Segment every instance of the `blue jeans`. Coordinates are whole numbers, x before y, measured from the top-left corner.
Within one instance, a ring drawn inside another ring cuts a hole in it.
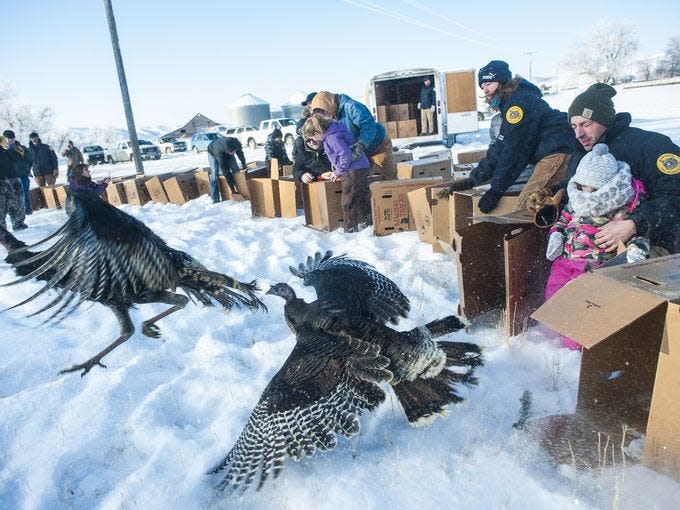
[[[208,158],[211,171],[210,172],[210,192],[213,203],[216,203],[220,201],[220,194],[218,181],[219,174],[221,170],[232,192],[236,192],[235,184],[232,173],[239,171],[239,167],[234,155],[229,155],[227,162],[229,168],[226,169],[221,167],[218,160],[212,155],[208,153]],[[224,197],[225,201],[228,197]]]
[[[21,179],[23,190],[24,200],[25,214],[32,214],[32,210],[30,202],[30,197],[29,193],[30,181],[28,176],[22,176]]]

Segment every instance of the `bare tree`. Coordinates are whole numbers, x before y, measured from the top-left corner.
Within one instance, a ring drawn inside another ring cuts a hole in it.
[[[676,36],[671,38],[668,43],[665,54],[664,63],[665,71],[669,77],[680,76],[680,37]]]
[[[19,140],[24,143],[28,143],[28,134],[32,131],[39,132],[44,143],[52,143],[52,140],[56,140],[56,134],[53,129],[53,110],[49,107],[40,107],[36,108],[23,104],[17,102],[15,90],[8,84],[0,85],[0,124],[8,127],[14,130]]]
[[[622,78],[631,58],[637,50],[638,42],[632,26],[614,22],[602,22],[593,27],[589,27],[587,31],[580,35],[578,39],[572,46],[571,50],[564,63],[569,68],[577,74],[585,74],[597,81],[610,84],[614,84]]]

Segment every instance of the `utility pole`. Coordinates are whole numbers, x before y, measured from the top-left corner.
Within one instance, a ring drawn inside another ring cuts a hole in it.
[[[116,25],[112,7],[111,0],[103,0],[106,12],[114,55],[121,91],[126,120],[132,148],[135,165],[137,173],[144,174],[144,170],[141,158],[138,141],[127,84],[118,38]]]
[[[536,51],[529,51],[524,53],[529,55],[529,80],[531,83],[532,79],[532,55],[536,53]]]

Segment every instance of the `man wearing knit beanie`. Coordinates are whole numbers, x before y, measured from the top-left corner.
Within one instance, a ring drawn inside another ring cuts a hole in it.
[[[680,148],[664,135],[630,126],[632,119],[630,114],[622,112],[616,113],[611,98],[617,93],[611,86],[597,82],[575,98],[568,110],[570,124],[579,146],[570,158],[566,180],[559,185],[537,191],[535,205],[530,197],[527,207],[539,205],[546,200],[544,195],[549,195],[566,186],[569,179],[573,177],[580,161],[598,143],[608,144],[610,154],[629,165],[633,177],[643,182],[646,190],[646,198],[638,209],[626,220],[613,221],[603,226],[596,235],[597,244],[610,252],[616,250],[619,241],[625,243],[635,235],[649,237],[652,244],[652,255],[662,255],[680,252]]]

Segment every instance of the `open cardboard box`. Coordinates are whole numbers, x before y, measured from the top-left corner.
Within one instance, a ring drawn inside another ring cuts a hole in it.
[[[483,159],[486,155],[488,149],[480,149],[471,151],[459,152],[457,155],[457,160],[459,164],[466,164],[477,163]]]
[[[302,197],[305,216],[305,224],[318,230],[329,231],[335,230],[343,226],[343,212],[341,203],[342,195],[342,181],[333,182],[329,181],[318,181],[307,184],[302,184]]]
[[[174,204],[182,205],[191,200],[198,198],[200,195],[194,170],[178,174],[168,178],[162,182],[168,201]]]
[[[42,192],[44,203],[46,207],[51,209],[55,209],[60,207],[59,202],[55,192],[55,188],[52,186],[46,186],[39,188]]]
[[[583,345],[576,411],[576,416],[587,416],[589,422],[606,429],[613,423],[626,425],[646,435],[642,463],[680,480],[680,399],[677,392],[680,387],[680,253],[639,263],[600,269],[571,281],[535,312],[531,317]],[[573,426],[564,431],[566,435],[579,433],[579,427]]]
[[[296,184],[291,177],[284,176],[276,179],[264,178],[253,178],[247,180],[249,192],[252,213],[253,217],[266,217],[270,218],[279,217],[297,217]]]
[[[409,211],[408,193],[414,190],[428,186],[442,183],[442,177],[430,177],[417,179],[384,181],[374,182],[370,184],[372,215],[375,235],[380,236],[389,235],[396,232],[415,230],[415,223]]]
[[[122,181],[115,182],[111,181],[106,189],[106,196],[108,203],[117,207],[127,203],[127,199],[124,185]]]

